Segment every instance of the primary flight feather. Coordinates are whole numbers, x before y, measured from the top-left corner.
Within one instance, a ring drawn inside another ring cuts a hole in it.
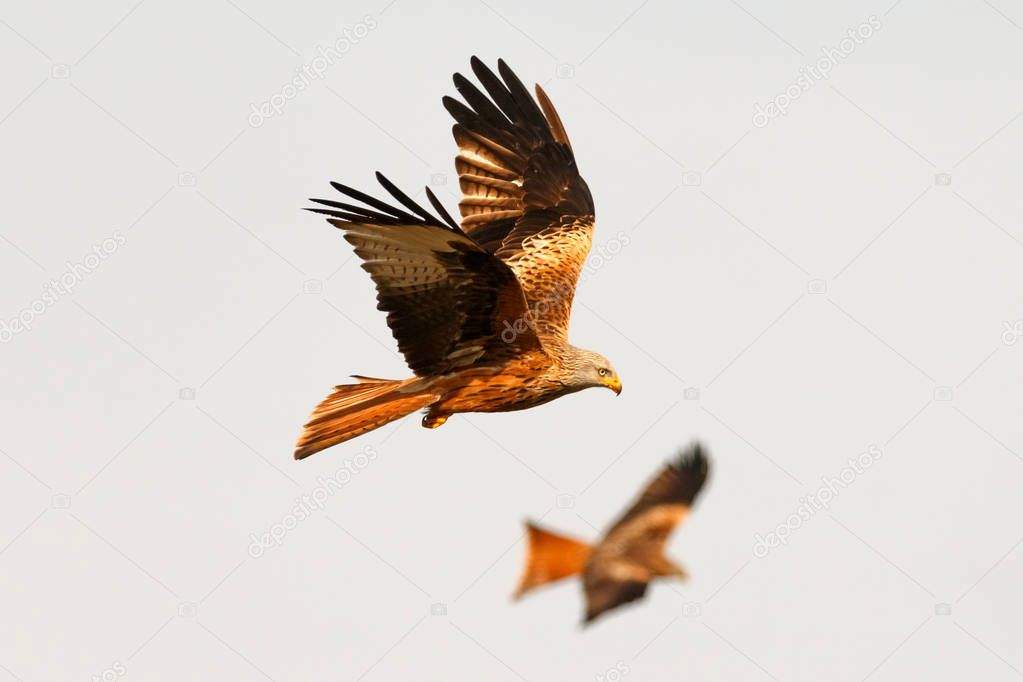
[[[397,206],[336,182],[331,185],[348,200],[313,199],[320,207],[308,209],[328,216],[328,222],[342,231],[377,287],[378,308],[387,313],[387,322],[414,377],[403,381],[356,377],[358,384],[338,386],[314,411],[296,446],[295,457],[300,459],[360,435],[422,408],[426,410],[422,426],[433,429],[458,412],[500,412],[529,408],[588,387],[606,387],[620,394],[622,384],[610,362],[600,354],[572,346],[567,340],[573,293],[593,241],[594,207],[590,191],[580,175],[563,123],[543,90],[537,85],[535,99],[505,63],[499,60],[497,74],[473,56],[470,65],[483,90],[458,73],[453,82],[464,102],[446,96],[442,103],[454,119],[453,134],[459,150],[455,162],[463,197],[460,203],[461,223],[456,223],[428,187],[425,194],[436,214],[427,210],[378,173],[377,178]]]

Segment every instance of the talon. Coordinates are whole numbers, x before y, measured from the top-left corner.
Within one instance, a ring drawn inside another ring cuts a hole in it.
[[[423,417],[422,426],[429,429],[434,429],[444,424],[448,420],[448,415],[432,415],[428,414]]]

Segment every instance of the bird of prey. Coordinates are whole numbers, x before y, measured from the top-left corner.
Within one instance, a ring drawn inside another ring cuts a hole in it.
[[[534,98],[503,60],[498,62],[498,75],[474,56],[470,65],[483,90],[458,73],[453,82],[465,103],[445,96],[442,103],[454,119],[453,134],[458,147],[455,164],[463,197],[460,203],[461,221],[456,223],[428,186],[425,193],[436,214],[427,210],[377,172],[377,179],[393,200],[391,204],[344,185],[331,183],[348,201],[313,199],[320,207],[307,209],[328,216],[328,223],[341,230],[376,285],[378,304],[414,377],[393,381],[356,376],[357,384],[339,386],[316,407],[297,444],[294,457],[300,459],[370,431],[421,408],[426,410],[422,426],[435,429],[455,413],[511,411],[533,407],[588,387],[604,387],[620,394],[621,383],[611,363],[598,353],[573,346],[568,341],[569,316],[575,288],[592,243],[595,209],[589,189],[577,170],[575,157],[563,124],[545,92],[537,84]]]
[[[650,581],[659,577],[687,578],[685,570],[664,555],[666,541],[674,528],[684,519],[707,478],[709,463],[702,446],[694,444],[682,452],[653,479],[634,503],[606,532],[596,544],[592,545],[554,533],[527,521],[526,526],[528,542],[525,568],[515,594],[516,599],[538,587],[567,577],[581,575],[586,604],[585,625],[607,611],[643,597]]]

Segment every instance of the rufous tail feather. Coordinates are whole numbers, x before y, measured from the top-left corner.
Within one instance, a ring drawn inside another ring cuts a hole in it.
[[[395,380],[385,380],[356,377],[361,383],[334,387],[334,391],[315,408],[298,441],[294,455],[295,459],[302,459],[322,450],[356,437],[409,414],[435,401],[438,397],[434,393],[410,390],[410,384],[419,379]]]
[[[518,599],[529,591],[546,584],[582,573],[591,551],[590,545],[546,530],[527,520],[525,524],[527,535],[527,544],[524,570],[514,595]]]

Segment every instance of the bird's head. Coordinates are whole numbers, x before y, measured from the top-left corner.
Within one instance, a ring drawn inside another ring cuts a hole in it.
[[[614,391],[616,395],[621,393],[622,385],[617,373],[608,359],[595,352],[586,350],[576,349],[572,362],[573,384],[579,388],[604,387]]]
[[[654,574],[662,577],[678,579],[684,581],[688,580],[689,576],[685,568],[671,559],[661,555],[656,560],[651,568]]]

